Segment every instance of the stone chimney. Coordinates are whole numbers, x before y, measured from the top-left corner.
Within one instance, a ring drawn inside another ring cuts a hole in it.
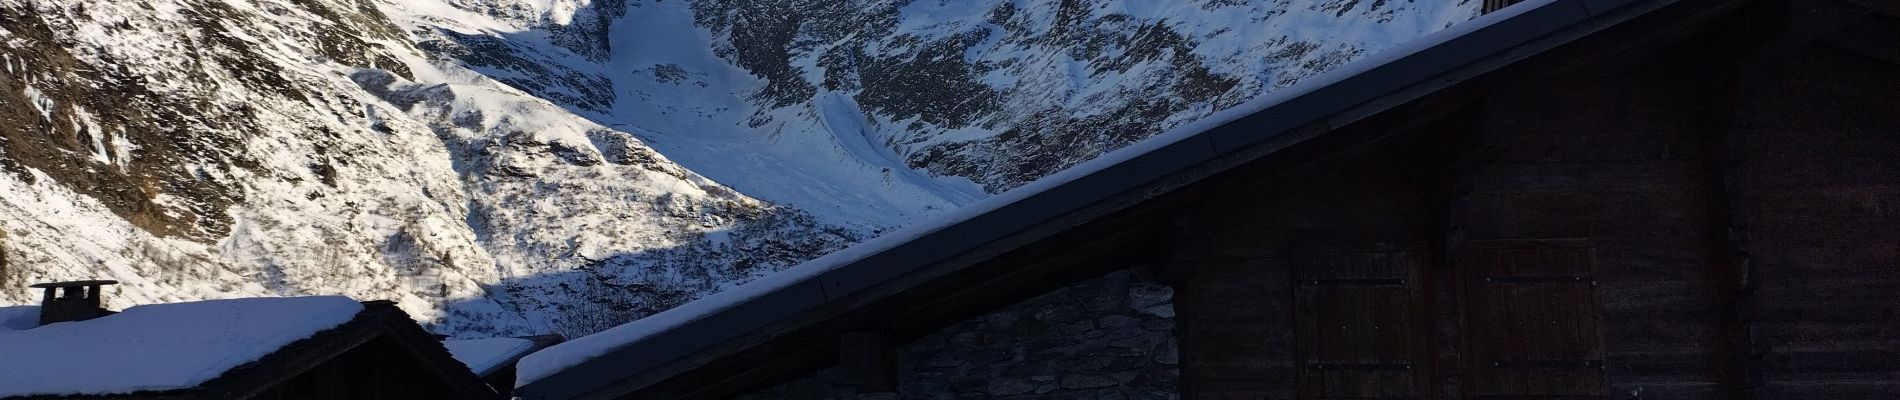
[[[39,322],[41,326],[59,322],[84,321],[112,313],[103,308],[101,287],[105,285],[117,284],[117,281],[107,280],[87,280],[33,284],[29,287],[44,289]],[[55,291],[60,292],[57,297]]]

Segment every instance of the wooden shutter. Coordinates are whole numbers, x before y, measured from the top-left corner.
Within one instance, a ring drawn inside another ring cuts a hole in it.
[[[1603,325],[1594,276],[1594,250],[1587,240],[1515,240],[1511,241],[1476,241],[1462,243],[1457,261],[1465,282],[1465,327],[1469,337],[1467,356],[1471,366],[1474,394],[1481,397],[1529,397],[1602,396],[1605,391]]]
[[[1523,0],[1485,0],[1482,6],[1482,13],[1487,14],[1500,10],[1504,8],[1522,1]]]
[[[1408,398],[1424,396],[1428,362],[1424,274],[1429,258],[1422,244],[1300,245],[1294,257],[1298,396],[1305,399],[1376,398]]]

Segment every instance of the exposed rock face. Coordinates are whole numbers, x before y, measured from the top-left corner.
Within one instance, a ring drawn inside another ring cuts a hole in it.
[[[607,37],[620,43],[587,47],[612,49],[605,59],[589,53],[552,54],[532,35],[466,35],[452,25],[423,47],[608,124],[653,127],[647,137],[657,143],[679,141],[675,128],[723,132],[741,141],[835,141],[822,153],[851,150],[843,163],[867,162],[870,172],[917,169],[926,174],[885,178],[919,186],[929,206],[960,206],[971,190],[906,181],[955,176],[975,184],[976,197],[1006,190],[1370,54],[1475,15],[1475,2],[1328,1],[1324,2],[1206,0],[1168,2],[1055,0],[942,2],[898,0],[629,0],[623,21]],[[727,168],[680,151],[667,151],[684,164],[764,199],[816,211],[836,204],[741,183],[742,177],[708,170]],[[868,142],[877,154],[857,153],[850,142]],[[529,25],[530,29],[565,32],[568,25]],[[885,214],[932,213],[898,205]],[[666,43],[639,42],[663,36]],[[576,15],[598,15],[591,7]]]
[[[117,307],[150,302],[267,294],[337,293],[398,300],[424,318],[446,323],[440,311],[454,298],[482,299],[483,283],[498,281],[487,256],[471,249],[469,232],[440,229],[456,225],[465,202],[453,172],[419,160],[449,159],[433,135],[418,125],[380,122],[374,114],[382,111],[337,71],[378,67],[398,76],[413,73],[398,59],[401,35],[369,2],[295,1],[252,6],[219,2],[0,2],[0,56],[7,71],[0,80],[0,228],[11,231],[6,246],[13,280],[29,282],[81,278],[109,278],[128,282],[111,296]],[[460,312],[484,320],[499,319],[503,311],[492,301],[474,300]],[[26,303],[34,300],[21,286],[0,289],[0,301]]]
[[[1388,35],[1413,36],[1471,16],[1471,10],[1463,5],[1376,1],[1305,2],[1210,0],[1162,2],[1061,0],[941,2],[874,0],[824,1],[693,0],[697,24],[726,40],[714,43],[720,55],[766,81],[763,87],[751,93],[760,104],[780,108],[809,103],[825,92],[847,93],[884,127],[876,138],[898,150],[906,165],[939,174],[971,178],[992,193],[1005,190],[1334,67],[1390,45]],[[1302,25],[1317,15],[1335,26],[1318,32]]]
[[[943,399],[960,398],[1161,399],[1176,398],[1175,386],[1179,376],[1171,288],[1119,271],[1071,285],[968,321],[961,322],[904,345],[900,359],[899,386],[895,393],[860,393],[856,388],[841,382],[834,371],[829,369],[742,397],[748,399],[835,399],[862,398]]]

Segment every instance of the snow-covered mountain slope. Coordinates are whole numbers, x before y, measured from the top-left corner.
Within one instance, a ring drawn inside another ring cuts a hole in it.
[[[0,221],[0,304],[29,304],[28,282],[77,278],[120,279],[112,306],[238,296],[321,294],[394,299],[442,332],[468,336],[553,332],[582,335],[776,271],[888,230],[980,199],[1373,52],[1475,15],[1476,1],[1332,0],[68,0],[0,0]]]
[[[36,301],[26,282],[79,278],[109,278],[125,281],[110,298],[114,306],[208,298],[293,294],[343,294],[365,299],[390,298],[445,332],[479,335],[585,330],[599,318],[630,319],[857,241],[857,231],[822,226],[805,214],[763,203],[681,168],[627,133],[600,126],[550,103],[449,64],[431,64],[370,2],[305,2],[0,2],[1,54],[7,65],[0,183],[4,298],[10,304]]]
[[[746,179],[759,174],[747,163],[732,164],[722,153],[701,150],[709,144],[720,151],[737,142],[769,168],[784,165],[852,186],[835,187],[859,198],[872,193],[896,203],[864,219],[903,214],[899,221],[1007,189],[1406,40],[1475,17],[1476,1],[1320,0],[972,0],[627,0],[553,9],[579,9],[576,15],[612,15],[619,22],[561,25],[521,32],[481,31],[474,25],[448,23],[450,44],[433,45],[494,77],[613,126],[628,126],[684,165],[761,198],[815,210],[863,199],[837,199],[837,190],[814,192]]]
[[[769,83],[716,54],[711,32],[694,25],[695,14],[686,2],[594,2],[541,4],[528,8],[543,13],[498,12],[506,7],[439,0],[420,0],[391,11],[392,18],[418,28],[418,46],[445,61],[462,62],[489,76],[564,106],[582,116],[631,133],[688,168],[761,199],[806,210],[834,223],[873,230],[895,226],[982,198],[987,193],[966,179],[950,176],[934,176],[907,168],[898,155],[873,137],[869,119],[845,95],[831,98],[828,110],[776,109],[758,106],[753,93]],[[810,114],[804,125],[752,126],[755,113]],[[484,10],[489,15],[444,13],[444,9]]]
[[[0,276],[4,301],[22,303],[38,300],[22,286],[27,282],[90,277],[122,280],[109,301],[115,306],[209,298],[302,293],[335,293],[397,300],[423,317],[438,318],[450,298],[482,299],[485,284],[501,279],[459,216],[468,203],[442,143],[420,124],[377,125],[373,119],[388,108],[373,103],[344,76],[352,64],[402,69],[388,49],[400,33],[386,24],[354,26],[363,36],[339,36],[326,5],[254,5],[217,2],[36,2],[0,1],[0,59],[7,64],[0,94],[0,170],[0,226],[6,230]],[[481,300],[458,305],[459,313],[491,321],[510,315],[494,301]],[[398,249],[389,238],[404,236],[430,237],[425,246]],[[429,260],[396,264],[392,258],[421,259],[426,251]]]

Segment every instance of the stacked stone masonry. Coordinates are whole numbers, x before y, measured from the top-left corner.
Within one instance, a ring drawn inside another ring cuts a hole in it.
[[[741,397],[745,399],[983,399],[1174,399],[1179,373],[1171,288],[1125,271],[1117,271],[1046,293],[1003,309],[950,326],[903,345],[899,359],[899,380],[896,392],[864,393],[842,381],[832,368]]]

